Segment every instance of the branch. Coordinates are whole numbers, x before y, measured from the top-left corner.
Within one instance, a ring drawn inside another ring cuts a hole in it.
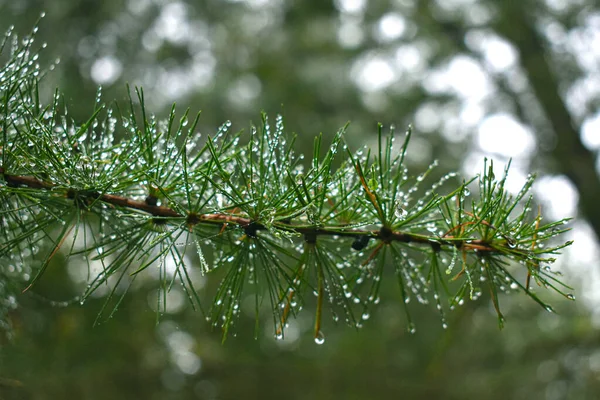
[[[202,137],[197,131],[198,116],[189,119],[187,110],[177,123],[175,106],[166,120],[160,121],[147,111],[141,88],[129,100],[129,110],[115,118],[116,109],[97,103],[90,119],[78,125],[58,108],[62,100],[58,92],[50,105],[42,105],[38,92],[40,74],[29,62],[31,39],[12,52],[0,75],[0,265],[29,265],[27,272],[17,276],[0,268],[0,282],[18,294],[23,280],[27,289],[36,286],[56,254],[63,252],[67,263],[78,263],[93,271],[92,262],[101,265],[99,274],[92,274],[80,300],[84,301],[100,287],[111,286],[98,320],[113,315],[133,281],[151,266],[158,266],[157,313],[165,309],[167,292],[180,289],[226,338],[249,294],[254,297],[253,311],[258,320],[267,307],[272,315],[274,335],[282,339],[288,318],[313,302],[304,294],[315,293],[315,342],[324,343],[321,320],[328,307],[333,318],[358,328],[369,316],[369,309],[379,303],[381,283],[390,280],[398,282],[410,333],[415,331],[407,303],[413,298],[424,304],[434,301],[446,328],[444,298],[449,309],[482,295],[481,285],[487,285],[502,326],[499,292],[522,292],[547,309],[530,282],[572,298],[550,267],[560,250],[571,243],[557,243],[567,220],[541,224],[542,214],[531,214],[533,176],[516,195],[504,190],[509,165],[497,180],[492,163],[486,160],[483,173],[461,183],[452,172],[424,187],[436,163],[419,175],[410,175],[405,160],[412,132],[409,128],[399,146],[395,145],[396,132],[378,127],[378,151],[365,148],[351,151],[343,140],[347,126],[337,131],[328,147],[320,135],[315,138],[312,156],[307,160],[295,153],[295,137],[287,134],[280,115],[272,126],[267,116],[245,136],[230,131],[231,123],[224,123],[213,137]],[[199,274],[221,279],[206,311],[205,291],[194,288]],[[40,267],[32,260],[36,257],[43,259]]]
[[[441,246],[450,246],[469,251],[477,250],[482,252],[497,253],[502,253],[506,251],[524,251],[510,246],[506,243],[502,243],[500,250],[487,241],[472,238],[458,241],[444,239],[455,227],[442,236],[413,234],[409,232],[394,231],[384,228],[377,230],[354,229],[344,226],[313,228],[279,221],[274,224],[277,228],[287,232],[299,234],[305,237],[314,236],[331,236],[376,239],[389,243],[393,242],[408,243],[414,243],[429,246],[438,251]],[[71,199],[78,198],[86,198],[88,204],[98,200],[106,204],[119,207],[142,211],[156,217],[161,217],[161,224],[168,223],[169,219],[179,220],[185,218],[187,225],[191,230],[197,223],[205,223],[215,225],[231,224],[247,229],[251,227],[252,231],[269,230],[266,226],[247,217],[221,213],[195,214],[182,215],[175,210],[166,206],[153,205],[150,196],[145,202],[116,195],[85,191],[76,194],[73,189],[64,190],[64,197]],[[56,186],[50,182],[45,182],[30,176],[20,176],[5,174],[4,168],[0,166],[0,172],[9,187],[26,187],[32,189],[39,189],[52,190]],[[486,221],[482,221],[483,224],[490,225]]]

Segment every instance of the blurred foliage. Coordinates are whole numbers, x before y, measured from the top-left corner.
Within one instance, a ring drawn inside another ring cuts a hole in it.
[[[582,210],[592,226],[600,225],[592,206],[599,186],[593,164],[595,152],[578,144],[580,125],[598,109],[600,98],[592,83],[599,64],[589,60],[585,40],[599,17],[595,1],[526,0],[521,2],[457,1],[227,1],[181,2],[138,0],[104,2],[59,0],[53,2],[0,0],[0,29],[15,24],[17,31],[28,32],[42,10],[46,12],[38,38],[48,43],[42,63],[61,57],[47,90],[48,97],[57,85],[65,95],[72,116],[83,118],[91,112],[98,83],[103,83],[105,98],[126,101],[125,82],[143,87],[154,111],[165,114],[171,101],[203,111],[199,130],[209,132],[229,118],[238,130],[259,119],[259,110],[284,113],[288,127],[311,138],[318,130],[332,136],[348,119],[355,143],[375,140],[375,122],[403,127],[414,122],[417,149],[409,153],[409,161],[422,167],[436,157],[443,168],[456,169],[469,162],[468,150],[479,152],[475,135],[482,116],[505,113],[531,128],[537,139],[535,152],[514,161],[525,170],[541,169],[567,175],[580,190]],[[81,307],[70,302],[74,294],[66,269],[56,262],[35,293],[18,300],[26,304],[13,314],[13,337],[4,338],[0,350],[0,399],[200,398],[205,399],[264,398],[383,398],[594,399],[600,391],[600,349],[596,325],[584,305],[552,301],[559,315],[545,313],[522,297],[502,297],[508,324],[498,332],[492,304],[485,298],[448,315],[450,329],[442,331],[437,314],[426,310],[415,317],[418,335],[407,335],[401,305],[389,303],[378,310],[359,333],[328,327],[327,345],[315,346],[310,335],[310,318],[297,325],[298,337],[277,343],[270,334],[255,341],[246,333],[220,346],[220,333],[207,331],[207,324],[184,304],[156,322],[148,288],[132,292],[114,318],[99,326],[91,327],[102,302]],[[433,78],[453,65],[473,72],[473,80],[487,87],[475,102],[461,90],[461,82],[439,82]],[[516,59],[501,69],[485,51],[487,41],[501,39]],[[362,79],[364,68],[376,66],[371,73],[390,76],[380,90]],[[390,37],[380,33],[386,17],[404,21],[401,34]],[[536,91],[532,77],[550,73],[554,80],[539,83],[547,93]],[[579,47],[565,39],[581,37]],[[57,309],[53,302],[66,302],[69,306]],[[398,293],[390,284],[388,298]],[[577,142],[571,146],[562,145],[566,139]],[[542,42],[527,39],[537,34]],[[481,70],[488,80],[478,80]],[[252,330],[251,316],[245,323]]]

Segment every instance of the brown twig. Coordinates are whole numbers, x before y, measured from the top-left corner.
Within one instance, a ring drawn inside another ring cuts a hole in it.
[[[273,225],[279,229],[311,236],[321,236],[326,235],[331,236],[352,237],[367,236],[387,242],[415,243],[430,246],[437,249],[441,246],[447,246],[460,247],[467,250],[476,250],[482,252],[496,252],[497,250],[487,241],[477,239],[461,241],[460,242],[444,239],[446,235],[456,228],[451,229],[443,237],[429,237],[417,234],[390,230],[385,228],[378,230],[348,229],[343,226],[335,226],[324,228],[317,228],[297,225],[290,221],[276,221]],[[69,189],[65,191],[71,193],[66,197],[80,196],[99,201],[117,207],[127,208],[144,212],[155,217],[168,219],[187,218],[187,223],[191,227],[199,223],[205,223],[223,226],[227,224],[233,224],[247,229],[251,227],[253,232],[268,229],[264,225],[245,216],[226,213],[217,213],[199,214],[191,213],[184,215],[174,209],[167,206],[149,204],[145,201],[137,200],[114,194],[102,194],[98,192],[86,190],[80,191]],[[9,186],[49,190],[55,188],[55,184],[43,181],[35,177],[6,174],[4,168],[0,166],[0,173]]]

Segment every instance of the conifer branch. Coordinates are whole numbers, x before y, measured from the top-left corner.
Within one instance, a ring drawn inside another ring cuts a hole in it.
[[[430,246],[435,250],[439,251],[441,246],[449,246],[492,253],[500,252],[512,248],[505,242],[502,249],[495,248],[492,244],[480,239],[467,239],[463,241],[452,241],[443,239],[450,233],[458,227],[453,228],[440,237],[413,234],[409,232],[393,231],[383,228],[378,230],[352,229],[344,226],[315,228],[279,221],[273,224],[276,228],[291,233],[295,233],[306,236],[321,236],[325,235],[343,237],[376,239],[389,243],[394,242],[422,244]],[[232,224],[244,229],[250,227],[254,231],[267,230],[268,228],[260,223],[249,218],[232,214],[219,213],[182,215],[172,208],[153,204],[151,198],[142,201],[111,194],[102,194],[85,190],[78,193],[72,188],[64,191],[64,196],[70,199],[79,198],[90,204],[97,200],[109,205],[141,211],[153,216],[163,218],[162,223],[167,223],[167,219],[186,219],[186,223],[191,230],[198,223],[214,224],[221,226],[225,224]],[[8,186],[50,190],[54,188],[54,184],[29,176],[17,176],[6,174],[1,166],[0,173]],[[486,225],[491,225],[485,221],[481,221]],[[473,217],[472,213],[464,212]]]
[[[458,179],[456,174],[448,174],[425,188],[435,164],[420,175],[410,176],[405,160],[412,132],[408,130],[400,146],[395,146],[396,132],[378,127],[378,147],[374,156],[369,149],[350,150],[344,139],[346,127],[342,127],[327,147],[317,135],[311,159],[295,154],[295,136],[286,134],[282,117],[277,117],[273,127],[264,113],[260,127],[252,127],[249,134],[231,133],[229,121],[219,128],[214,136],[203,137],[197,132],[198,116],[190,118],[187,110],[177,123],[175,106],[163,122],[148,113],[141,88],[129,100],[129,109],[116,117],[117,108],[100,104],[100,91],[92,115],[84,124],[69,120],[59,93],[45,106],[37,91],[44,72],[36,63],[32,37],[18,42],[10,32],[0,48],[10,41],[10,52],[0,74],[0,295],[13,301],[24,288],[35,287],[57,253],[89,270],[90,279],[81,297],[82,302],[98,289],[109,287],[100,319],[118,308],[128,287],[150,266],[158,266],[157,310],[165,309],[166,293],[183,289],[193,307],[200,309],[225,338],[251,293],[257,322],[265,312],[272,314],[275,337],[283,337],[288,319],[313,301],[304,294],[315,294],[315,342],[324,342],[321,319],[328,307],[334,319],[359,328],[370,315],[370,309],[379,302],[382,281],[396,281],[402,296],[410,333],[415,331],[408,305],[411,297],[424,304],[434,301],[446,327],[445,310],[481,296],[486,285],[502,326],[499,292],[522,292],[550,311],[529,283],[533,282],[572,298],[550,267],[559,251],[570,244],[557,242],[567,220],[542,224],[541,212],[531,216],[533,175],[516,196],[504,189],[509,167],[497,180],[491,160],[481,175],[450,188]],[[221,279],[208,310],[205,306],[207,294],[195,286],[202,274]],[[471,195],[471,187],[477,185],[478,193]]]

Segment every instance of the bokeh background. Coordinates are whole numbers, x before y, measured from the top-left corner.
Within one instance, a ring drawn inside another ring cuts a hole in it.
[[[409,335],[395,284],[386,285],[382,303],[361,331],[327,324],[325,345],[316,346],[311,333],[312,314],[307,309],[289,328],[285,341],[275,341],[266,317],[264,333],[254,339],[252,317],[244,318],[226,344],[182,298],[173,295],[167,311],[157,323],[151,284],[130,293],[111,321],[92,327],[103,299],[92,300],[81,306],[72,300],[77,295],[76,270],[57,267],[47,273],[34,294],[23,295],[11,316],[14,332],[0,341],[0,399],[387,399],[597,399],[600,392],[600,285],[598,242],[600,235],[600,187],[597,156],[600,142],[600,12],[596,0],[526,0],[520,1],[458,0],[213,0],[209,1],[161,0],[0,0],[0,29],[28,33],[42,11],[46,12],[36,39],[48,44],[41,57],[42,65],[60,61],[45,85],[61,88],[73,119],[84,121],[92,110],[98,85],[102,86],[104,100],[125,104],[127,84],[143,87],[151,111],[163,117],[174,101],[180,109],[203,110],[199,130],[210,134],[227,119],[237,131],[260,121],[260,111],[284,115],[288,129],[300,135],[300,151],[309,151],[314,134],[331,135],[350,119],[349,141],[356,145],[374,143],[377,122],[403,129],[412,123],[415,133],[408,155],[412,171],[419,171],[438,158],[441,172],[455,170],[470,176],[481,170],[484,155],[493,158],[500,168],[512,157],[510,188],[516,192],[531,171],[540,174],[535,189],[548,219],[576,217],[568,237],[576,241],[556,265],[575,289],[576,303],[550,293],[542,294],[558,311],[551,315],[523,295],[503,296],[501,302],[508,323],[500,332],[492,305],[485,297],[448,314],[449,329],[443,330],[437,312],[417,305],[413,310],[418,334]]]

